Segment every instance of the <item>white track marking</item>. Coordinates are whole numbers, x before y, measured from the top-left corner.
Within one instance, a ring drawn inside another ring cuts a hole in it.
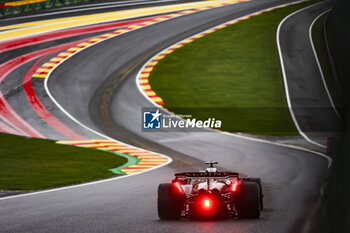
[[[181,42],[189,39],[190,38],[203,33],[204,32],[213,29],[217,27],[228,23],[232,21],[252,15],[258,13],[262,12],[266,10],[274,8],[273,6],[272,8],[270,8],[255,12],[251,14],[247,15],[234,19],[228,21],[196,34],[190,36],[184,39],[169,46],[155,55],[146,62],[139,71],[136,77],[135,82],[137,87],[139,91],[150,103],[156,107],[161,109],[166,112],[170,114],[173,114],[166,109],[156,103],[148,96],[146,94],[142,89],[138,81],[142,71],[145,67],[150,62],[156,57],[168,50],[175,45],[181,43]],[[312,153],[320,156],[328,160],[328,168],[331,166],[332,162],[332,158],[320,152],[297,146],[284,144],[271,141],[267,140],[259,139],[252,137],[245,136],[237,134],[211,129],[209,129],[219,133],[234,137],[242,138],[248,140],[263,143],[289,148],[300,150]],[[324,148],[323,144],[321,147]],[[302,10],[306,8],[301,9]],[[283,5],[278,5],[281,6]]]
[[[314,6],[321,4],[323,4],[323,2],[319,2],[321,3],[314,4],[306,7],[294,12],[283,19],[278,26],[276,36],[276,38],[278,50],[280,61],[281,66],[285,92],[286,94],[286,98],[289,111],[295,125],[300,135],[309,142],[315,145],[323,148],[327,148],[326,146],[316,142],[310,139],[301,129],[295,116],[293,111],[289,94],[288,84],[284,65],[282,51],[281,52],[280,39],[280,31],[281,27],[285,21],[296,14]]]
[[[319,18],[331,10],[329,9],[322,13],[314,19],[309,29],[309,33],[310,41],[313,51],[314,55],[316,59],[319,71],[328,97],[331,104],[338,118],[341,119],[341,117],[339,113],[336,108],[330,93],[325,80],[323,71],[318,58],[318,55],[313,42],[312,31],[313,27],[315,23]]]
[[[327,155],[320,152],[309,149],[302,147],[288,144],[284,144],[272,141],[261,139],[256,138],[252,137],[235,134],[227,132],[222,132],[221,130],[221,133],[231,136],[246,139],[252,141],[258,142],[275,145],[278,146],[290,148],[298,150],[304,151],[318,155],[328,160],[328,168],[330,168],[332,164],[333,159],[328,156]]]

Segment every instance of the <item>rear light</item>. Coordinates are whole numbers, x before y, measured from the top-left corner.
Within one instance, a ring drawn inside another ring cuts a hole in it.
[[[205,197],[200,201],[200,204],[202,208],[202,209],[207,210],[208,210],[212,209],[213,205],[213,200],[211,198]]]
[[[184,193],[184,192],[181,186],[178,182],[176,182],[174,183],[180,193],[181,192],[183,195]]]
[[[209,199],[205,199],[204,202],[204,207],[206,208],[210,208],[211,204]]]
[[[234,181],[232,184],[231,189],[231,191],[236,192],[238,187],[238,181]]]

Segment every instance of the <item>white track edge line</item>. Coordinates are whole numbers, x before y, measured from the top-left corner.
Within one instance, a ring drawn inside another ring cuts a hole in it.
[[[236,20],[258,13],[274,8],[275,7],[271,7],[263,10],[252,13],[238,18],[234,19],[228,21],[213,27],[205,30],[201,32],[188,37],[182,40],[171,45],[158,53],[151,58],[145,63],[144,64],[136,76],[135,82],[137,87],[139,91],[148,101],[156,107],[161,109],[166,112],[167,112],[171,114],[174,114],[169,111],[156,103],[148,96],[146,94],[142,89],[138,81],[142,71],[147,65],[150,62],[156,57],[168,50],[175,45],[180,43],[191,38],[201,34],[204,32]],[[328,168],[330,168],[332,163],[332,158],[320,152],[315,151],[313,150],[298,146],[284,144],[267,140],[259,139],[252,137],[245,136],[237,134],[215,130],[215,131],[229,136],[241,138],[252,141],[263,143],[270,144],[283,147],[295,149],[304,151],[318,155],[328,160]],[[307,1],[309,0],[305,0],[303,1],[296,1],[292,3],[303,2]],[[275,6],[277,7],[285,5],[284,4],[280,5]],[[214,129],[210,129],[208,130],[212,130]]]
[[[276,34],[276,40],[278,49],[279,57],[282,73],[284,85],[284,89],[285,89],[287,103],[289,111],[295,126],[302,137],[309,142],[315,145],[323,148],[327,148],[326,146],[318,143],[312,140],[302,131],[296,118],[293,111],[290,98],[289,96],[289,92],[287,79],[284,65],[282,51],[281,52],[280,39],[279,41],[280,35],[280,29],[285,21],[296,14],[314,6],[321,4],[323,4],[323,2],[319,2],[319,3],[314,4],[298,10],[290,14],[283,19],[278,26]]]
[[[222,133],[231,136],[245,139],[258,142],[270,144],[283,147],[299,150],[315,154],[320,156],[328,160],[328,168],[330,168],[332,164],[333,159],[325,154],[314,150],[309,149],[299,146],[289,144],[285,144],[272,141],[268,140],[260,139],[252,137],[235,134],[227,132],[220,132]]]
[[[330,11],[330,8],[319,15],[315,18],[310,26],[309,30],[309,34],[311,46],[317,63],[319,71],[321,75],[322,81],[324,86],[329,100],[338,118],[341,119],[341,117],[335,106],[333,99],[328,88],[327,84],[325,80],[324,73],[319,61],[317,52],[315,48],[313,40],[312,31],[314,25],[317,20],[325,14]]]

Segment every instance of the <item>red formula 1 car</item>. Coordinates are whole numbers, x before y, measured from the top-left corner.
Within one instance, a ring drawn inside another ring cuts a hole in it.
[[[193,172],[175,173],[175,179],[170,183],[164,183],[159,185],[158,190],[158,215],[160,219],[178,219],[182,217],[188,217],[194,219],[212,219],[238,216],[240,218],[260,218],[260,212],[263,208],[263,196],[260,178],[243,178],[239,177],[238,173],[232,172],[219,172],[213,165],[218,162],[209,161],[205,163],[210,165],[205,171],[197,172]]]

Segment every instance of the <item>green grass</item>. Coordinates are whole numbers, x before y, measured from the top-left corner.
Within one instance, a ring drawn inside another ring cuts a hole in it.
[[[170,54],[159,63],[152,72],[150,78],[150,84],[157,94],[164,99],[166,108],[176,113],[189,114],[198,119],[206,119],[212,117],[222,120],[222,130],[233,132],[244,132],[256,134],[277,135],[296,135],[297,133],[287,108],[275,37],[277,26],[284,17],[296,10],[316,2],[312,1],[290,6],[263,14],[227,27],[184,46]]]
[[[88,149],[65,145],[60,145],[51,140],[27,138],[5,134],[0,134],[0,190],[34,190],[61,186],[91,181],[115,176],[115,174],[107,170],[117,167],[127,162],[127,159],[118,156],[114,154],[93,149]]]
[[[312,29],[312,36],[315,48],[323,73],[327,86],[333,101],[336,106],[341,106],[340,95],[339,90],[336,83],[335,78],[332,73],[331,67],[327,50],[325,37],[324,32],[324,23],[327,17],[328,13],[326,13],[317,20],[314,25]]]

